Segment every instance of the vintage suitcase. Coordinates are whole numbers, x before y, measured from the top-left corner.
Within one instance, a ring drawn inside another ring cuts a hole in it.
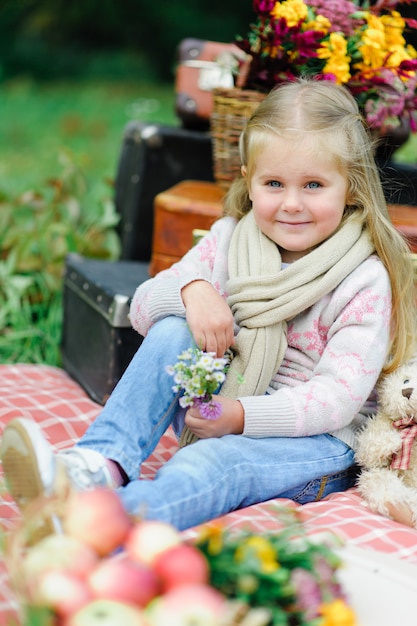
[[[148,263],[144,262],[116,261],[118,262],[89,259],[76,254],[71,254],[66,258],[63,295],[64,303],[64,313],[62,337],[62,356],[64,369],[74,378],[95,401],[104,404],[141,343],[143,338],[132,328],[128,316],[130,302],[137,286],[149,278]]]
[[[193,245],[193,230],[198,229],[207,230],[222,213],[222,201],[224,194],[224,190],[213,182],[185,180],[156,196],[154,203],[154,228],[150,274],[153,275],[171,265],[182,257]]]
[[[390,161],[380,168],[380,174],[386,199],[388,203],[399,205],[403,204],[417,207],[417,165],[402,164]]]
[[[115,182],[115,206],[120,215],[119,232],[121,239],[122,252],[121,259],[126,260],[149,261],[151,257],[153,226],[153,198],[160,192],[185,179],[195,179],[205,181],[213,181],[213,168],[211,136],[209,132],[193,131],[178,127],[134,121],[125,125]]]
[[[406,239],[412,253],[417,253],[417,206],[398,204],[388,204],[388,209],[391,220],[396,229],[403,234]]]
[[[193,38],[188,38],[181,41],[177,51],[178,61],[175,78],[175,88],[176,96],[175,107],[176,113],[181,120],[184,127],[189,128],[208,129],[213,105],[212,89],[216,87],[230,88],[234,86],[234,76],[237,72],[239,61],[245,59],[247,55],[234,44],[216,42]]]

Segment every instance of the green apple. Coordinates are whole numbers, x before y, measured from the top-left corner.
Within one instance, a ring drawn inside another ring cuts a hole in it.
[[[62,569],[79,576],[87,575],[96,565],[98,561],[98,556],[91,548],[76,538],[65,535],[51,535],[42,539],[27,551],[22,564],[22,573],[25,581],[29,582],[36,579],[44,572],[51,569]]]
[[[150,626],[145,617],[142,610],[138,607],[117,601],[101,599],[97,599],[88,604],[72,615],[64,621],[63,626]]]

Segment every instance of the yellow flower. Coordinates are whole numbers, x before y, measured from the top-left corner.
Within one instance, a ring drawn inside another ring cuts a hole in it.
[[[211,524],[204,526],[198,538],[201,543],[207,542],[208,546],[207,547],[209,554],[213,555],[217,555],[221,553],[224,546],[224,542],[223,538],[224,534],[224,530],[223,526],[218,523],[213,522]]]
[[[363,65],[368,67],[377,68],[383,66],[387,53],[384,25],[378,16],[368,15],[367,21],[368,27],[364,32],[360,43],[359,44],[360,52],[363,59],[363,63],[360,63],[356,66],[362,69]]]
[[[243,561],[249,554],[254,554],[260,562],[261,571],[265,573],[270,573],[278,569],[280,566],[276,559],[277,555],[272,545],[268,540],[261,536],[251,536],[244,542],[239,547],[236,552],[236,560]]]
[[[316,19],[306,23],[304,27],[303,26],[303,31],[311,30],[323,32],[326,36],[329,31],[331,27],[331,23],[328,18],[320,14],[316,16]]]
[[[323,621],[320,622],[320,626],[356,626],[357,624],[355,614],[352,608],[347,605],[342,599],[337,599],[331,602],[321,605],[320,609],[320,613],[323,617]]]
[[[405,22],[400,13],[395,11],[388,15],[381,16],[381,22],[384,24],[386,49],[389,54],[386,63],[386,67],[398,67],[402,61],[415,58],[415,50],[411,47],[406,46],[406,42],[403,36],[403,32],[405,27]]]
[[[404,47],[406,42],[403,36],[403,32],[405,27],[405,22],[400,13],[396,11],[394,11],[389,14],[381,16],[381,21],[384,27],[385,34],[386,44],[388,48],[394,48],[398,46]]]
[[[281,2],[277,2],[271,12],[271,15],[278,20],[284,17],[289,27],[296,26],[301,21],[305,20],[309,11],[303,0],[285,0]]]
[[[322,71],[324,74],[329,73],[335,75],[337,84],[341,84],[345,83],[351,78],[350,69],[350,62],[351,60],[347,53],[347,42],[344,36],[339,33],[331,33],[328,41],[322,43],[322,47],[318,51],[318,58],[326,60],[326,64]]]

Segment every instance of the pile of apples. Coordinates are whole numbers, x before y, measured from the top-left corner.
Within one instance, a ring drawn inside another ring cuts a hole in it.
[[[108,489],[98,488],[94,490],[72,494],[63,523],[64,533],[47,536],[26,550],[20,567],[22,588],[27,603],[33,606],[48,607],[55,613],[59,626],[195,626],[216,626],[222,622],[226,611],[226,598],[209,584],[209,567],[205,556],[191,543],[184,542],[179,532],[167,523],[155,521],[133,521],[125,511],[116,493]]]

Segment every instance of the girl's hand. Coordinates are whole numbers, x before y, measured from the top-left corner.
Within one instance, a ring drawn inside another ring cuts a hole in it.
[[[232,313],[228,305],[211,284],[204,280],[197,280],[190,283],[183,288],[181,293],[186,311],[186,319],[196,344],[200,349],[206,352],[214,352],[217,357],[223,357],[226,351],[234,343],[234,322]]]
[[[204,418],[196,407],[191,407],[187,412],[185,416],[185,423],[195,435],[202,439],[213,437],[220,437],[227,434],[242,434],[244,426],[244,408],[238,400],[234,400],[217,395],[212,397],[214,401],[221,403],[222,407],[222,413],[217,419],[211,420]]]

